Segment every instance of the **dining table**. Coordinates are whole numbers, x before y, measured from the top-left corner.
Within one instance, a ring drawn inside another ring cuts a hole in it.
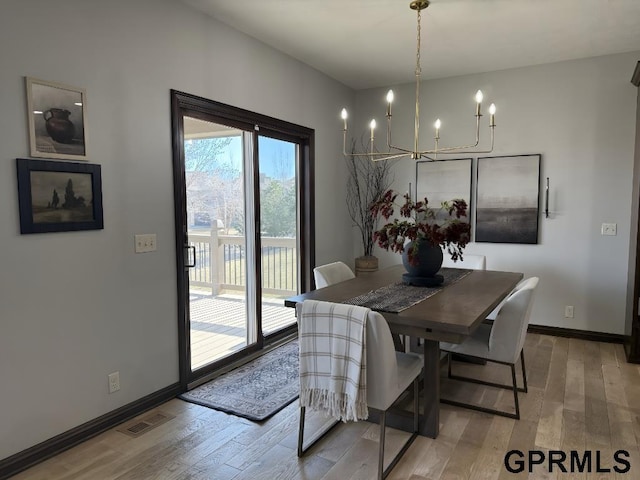
[[[405,286],[401,275],[407,272],[401,264],[360,275],[352,279],[284,299],[285,306],[292,307],[308,299],[338,303],[363,304],[358,302],[365,300],[365,305],[380,312],[388,322],[392,334],[419,339],[424,357],[423,386],[423,408],[420,414],[419,434],[433,438],[438,436],[440,425],[440,353],[439,342],[461,343],[473,333],[493,310],[501,303],[523,277],[523,273],[485,270],[443,269],[439,273],[445,272],[445,283],[441,286],[424,291],[424,299],[415,300],[415,292],[420,296],[421,292],[416,290],[423,287]],[[391,290],[398,292],[409,289],[414,297],[412,305],[397,307],[380,306],[376,299]],[[398,428],[411,429],[411,415],[407,412],[396,412],[388,417],[388,424]]]

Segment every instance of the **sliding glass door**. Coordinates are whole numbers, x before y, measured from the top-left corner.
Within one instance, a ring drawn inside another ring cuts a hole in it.
[[[310,218],[312,182],[309,130],[303,129],[307,136],[259,125],[266,119],[254,114],[257,121],[247,122],[245,115],[233,116],[234,108],[172,91],[174,130],[174,170],[176,174],[176,225],[181,363],[181,382],[188,388],[189,383],[264,347],[271,340],[293,333],[296,327],[294,311],[283,306],[283,299],[307,289],[310,284],[311,230],[305,226],[304,218]]]

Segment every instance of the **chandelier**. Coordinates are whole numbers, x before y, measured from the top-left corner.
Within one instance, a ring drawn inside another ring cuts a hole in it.
[[[430,4],[430,0],[412,0],[409,7],[417,12],[417,45],[415,75],[416,79],[415,93],[414,143],[412,148],[404,148],[393,145],[391,132],[392,106],[394,95],[391,89],[387,94],[386,100],[387,138],[387,152],[375,152],[374,146],[376,122],[374,118],[370,123],[370,153],[346,153],[347,133],[347,111],[343,108],[341,114],[343,121],[343,154],[348,157],[355,156],[366,156],[375,161],[389,160],[407,156],[415,160],[422,158],[432,159],[429,155],[447,154],[488,153],[492,152],[494,144],[495,114],[496,108],[493,103],[489,106],[490,148],[482,150],[474,150],[480,144],[480,120],[482,116],[481,109],[483,98],[482,92],[478,90],[475,97],[476,104],[475,115],[476,119],[475,138],[475,143],[467,145],[442,147],[439,145],[441,124],[440,118],[435,121],[434,149],[420,150],[419,145],[420,84],[421,68],[420,57],[421,35],[421,11],[427,8]]]

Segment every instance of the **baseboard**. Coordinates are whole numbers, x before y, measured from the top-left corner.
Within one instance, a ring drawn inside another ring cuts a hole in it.
[[[30,467],[62,452],[86,440],[169,400],[175,397],[182,392],[179,382],[175,383],[106,414],[43,442],[4,459],[0,461],[0,480],[4,480]]]
[[[547,335],[580,339],[599,342],[624,344],[625,340],[625,336],[623,335],[600,332],[571,329],[557,327],[538,325],[529,324],[527,332]]]

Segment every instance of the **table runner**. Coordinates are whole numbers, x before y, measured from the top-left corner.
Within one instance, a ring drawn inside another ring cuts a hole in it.
[[[367,307],[375,311],[393,313],[398,313],[434,295],[447,286],[453,284],[466,276],[473,271],[469,269],[445,268],[441,268],[438,273],[444,276],[444,281],[442,285],[434,287],[423,287],[407,285],[400,281],[357,296],[342,302],[343,303]]]

